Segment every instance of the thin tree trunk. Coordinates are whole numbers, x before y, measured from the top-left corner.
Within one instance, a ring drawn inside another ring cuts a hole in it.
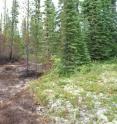
[[[27,8],[28,6],[27,11],[27,33],[26,46],[26,57],[27,71],[27,75],[29,71],[29,0],[27,2]]]

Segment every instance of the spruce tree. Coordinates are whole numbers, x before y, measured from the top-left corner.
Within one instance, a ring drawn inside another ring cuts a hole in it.
[[[34,10],[31,16],[30,28],[31,42],[31,43],[33,47],[33,51],[35,55],[36,61],[37,63],[38,61],[38,57],[39,59],[42,57],[40,57],[42,53],[41,50],[42,52],[42,47],[41,49],[42,43],[42,27],[43,29],[42,24],[42,19],[40,9],[40,0],[34,0]]]
[[[2,25],[3,27],[2,22],[2,15],[1,13],[0,22],[0,34],[2,34]]]
[[[62,64],[62,68],[63,74],[69,74],[73,73],[76,68],[80,68],[78,66],[82,65],[83,64],[88,62],[90,58],[88,55],[87,47],[86,44],[82,38],[81,26],[80,24],[78,8],[78,2],[77,4],[76,0],[64,0],[64,4],[63,8],[62,17],[61,22],[62,20],[61,27],[62,28],[61,31],[62,36],[61,38],[63,43],[63,47]]]
[[[18,2],[17,0],[13,0],[12,7],[11,16],[12,14],[11,21],[11,34],[12,32],[11,37],[10,50],[10,54],[9,59],[12,60],[13,58],[13,48],[15,39],[15,35],[18,35],[16,33],[18,32],[17,28],[18,30],[17,26],[18,22],[18,14],[19,16],[18,7],[19,7]]]
[[[47,59],[49,59],[51,55],[52,55],[55,48],[54,45],[56,39],[55,38],[55,17],[56,19],[55,14],[55,8],[53,3],[52,0],[47,0],[45,1],[45,5],[44,16],[45,16],[44,21],[44,40],[45,44],[44,42],[44,48],[46,52]]]
[[[112,52],[111,57],[117,57],[117,14],[116,3],[117,1],[116,0],[112,0],[111,2],[112,6],[112,11],[110,12],[112,12],[111,16],[112,14],[111,21],[111,30],[113,42],[112,45],[113,49]]]
[[[10,45],[11,35],[12,35],[11,28],[11,22],[12,24],[10,16],[8,12],[8,11],[7,9],[5,22],[4,29],[4,33],[3,31],[5,38],[6,44],[5,45],[9,46]]]
[[[112,43],[113,45],[112,33],[114,29],[113,25],[112,16],[112,9],[110,9],[111,5],[111,0],[103,0],[105,1],[99,0],[85,0],[83,6],[83,10],[85,18],[88,22],[88,29],[87,36],[88,46],[92,60],[108,59],[111,56],[113,49]]]
[[[0,22],[0,60],[2,58],[2,54],[3,48],[2,50],[3,45],[2,47],[3,43],[2,45],[2,38],[3,40],[2,35],[2,25],[3,27],[2,22],[2,15],[1,13]]]
[[[77,49],[76,58],[76,62],[77,66],[84,64],[86,64],[90,62],[90,57],[87,45],[87,42],[85,41],[83,31],[81,29],[82,17],[80,12],[79,11],[80,5],[80,1],[79,0],[75,0],[76,11],[77,15],[77,21],[76,19],[77,23]]]
[[[116,3],[117,1],[115,0],[111,0],[113,12],[116,12]]]
[[[59,0],[58,7],[58,9],[56,13],[56,24],[57,32],[56,30],[57,34],[57,43],[55,47],[57,47],[56,50],[58,49],[58,54],[60,58],[62,53],[63,42],[62,38],[64,38],[63,30],[64,26],[63,25],[63,21],[62,20],[64,19],[63,6],[63,1],[61,0]]]

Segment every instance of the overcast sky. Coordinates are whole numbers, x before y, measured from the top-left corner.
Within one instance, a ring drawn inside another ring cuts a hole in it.
[[[18,2],[20,6],[20,11],[22,12],[23,11],[23,7],[26,1],[27,0],[18,0]],[[4,4],[4,2],[5,0],[0,0],[0,13],[3,12]],[[12,0],[6,0],[7,1],[7,5],[8,9],[10,9],[12,5]],[[58,0],[53,0],[53,1],[55,5],[56,7],[58,3]],[[45,0],[41,0],[41,5],[43,5],[44,1]],[[34,0],[29,0],[32,1]]]
[[[20,6],[19,11],[20,15],[19,13],[19,17],[20,23],[23,17],[24,15],[25,17],[25,12],[24,7],[26,3],[26,0],[18,0],[19,6]],[[4,7],[4,2],[5,0],[4,0],[0,0],[0,14],[3,13]],[[7,0],[5,1],[7,1],[7,8],[9,9],[9,13],[11,10],[10,9],[12,5],[12,0]],[[58,2],[58,0],[53,0],[54,3],[57,8]],[[45,0],[41,0],[41,6],[43,6]],[[34,0],[29,0],[32,1]],[[20,26],[20,25],[19,24],[19,26]]]

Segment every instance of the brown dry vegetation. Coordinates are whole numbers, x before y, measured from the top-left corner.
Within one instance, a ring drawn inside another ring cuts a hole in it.
[[[49,119],[47,117],[39,115],[40,114],[36,112],[36,108],[40,106],[39,105],[38,106],[33,98],[33,94],[30,93],[28,89],[28,81],[33,79],[36,78],[35,75],[30,77],[21,77],[22,74],[21,74],[25,68],[24,66],[20,65],[17,63],[13,64],[1,65],[0,68],[0,105],[0,124],[47,124],[49,123]]]

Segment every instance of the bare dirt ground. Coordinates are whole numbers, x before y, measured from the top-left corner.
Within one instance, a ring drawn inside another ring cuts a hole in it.
[[[40,75],[32,75],[31,73],[30,77],[27,77],[24,70],[25,68],[26,67],[21,64],[17,63],[13,64],[4,64],[0,65],[0,124],[48,124],[49,122],[49,120],[47,118],[40,115],[36,112],[36,108],[40,106],[38,105],[37,105],[33,98],[33,94],[32,94],[28,91],[27,84],[28,86],[28,81],[33,79]]]

